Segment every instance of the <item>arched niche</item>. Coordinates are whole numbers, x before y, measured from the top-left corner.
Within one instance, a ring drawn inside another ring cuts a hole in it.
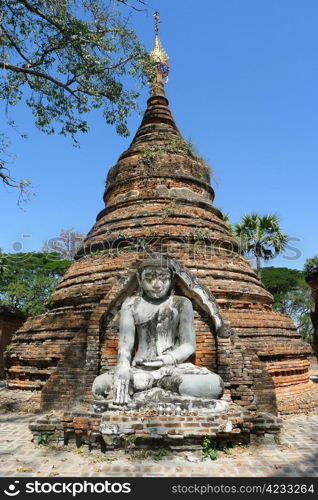
[[[174,294],[187,297],[191,300],[194,311],[194,320],[196,336],[196,351],[191,360],[194,364],[207,367],[214,371],[218,372],[218,337],[227,337],[231,334],[228,326],[223,320],[221,313],[214,297],[208,289],[189,271],[184,268],[179,261],[168,256],[165,256],[174,269],[175,278],[174,285]],[[117,361],[117,351],[119,328],[120,309],[123,302],[128,296],[138,295],[140,292],[136,271],[121,279],[120,288],[118,294],[108,305],[107,309],[103,314],[100,321],[100,346],[99,373],[103,373],[116,365]]]

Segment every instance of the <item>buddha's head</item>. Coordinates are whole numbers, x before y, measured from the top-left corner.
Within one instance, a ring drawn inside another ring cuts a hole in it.
[[[172,266],[168,264],[169,263],[159,258],[157,259],[147,259],[140,265],[138,275],[140,285],[144,294],[145,295],[152,299],[158,300],[170,294],[173,281],[173,271]]]

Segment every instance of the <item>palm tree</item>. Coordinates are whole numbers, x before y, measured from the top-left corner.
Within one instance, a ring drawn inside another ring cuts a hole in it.
[[[252,214],[243,216],[240,223],[234,226],[234,232],[236,236],[240,238],[241,246],[244,253],[251,253],[256,257],[257,274],[260,279],[261,277],[261,259],[269,260],[283,251],[287,244],[288,236],[282,233],[279,224],[279,217],[276,215],[269,215],[261,216],[253,212]]]

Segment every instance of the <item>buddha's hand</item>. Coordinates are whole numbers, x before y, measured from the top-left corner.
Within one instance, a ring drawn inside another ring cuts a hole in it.
[[[157,357],[152,360],[147,361],[143,361],[143,365],[146,367],[153,368],[160,368],[163,366],[171,365],[174,364],[174,359],[171,355],[167,354],[166,355],[162,355]]]
[[[161,368],[163,365],[164,364],[162,359],[160,358],[162,357],[159,357],[152,360],[144,361],[143,361],[142,365],[145,367],[150,368]]]
[[[130,372],[130,366],[123,366],[117,368],[114,375],[114,402],[118,404],[126,404],[129,399],[129,394]]]

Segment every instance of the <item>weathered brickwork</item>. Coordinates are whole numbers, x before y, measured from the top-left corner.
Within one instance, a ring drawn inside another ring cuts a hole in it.
[[[117,412],[108,412],[101,415],[87,412],[66,412],[62,415],[43,416],[30,426],[36,443],[41,433],[45,433],[49,443],[59,445],[75,442],[77,446],[88,446],[89,450],[100,449],[104,452],[116,448],[134,446],[134,448],[141,448],[146,445],[154,448],[158,446],[165,446],[173,450],[194,448],[202,445],[202,441],[206,436],[225,445],[248,442],[251,433],[262,437],[265,433],[276,434],[281,428],[281,419],[267,413],[259,413],[252,416],[233,404],[227,413],[214,414],[191,411],[184,415],[158,415],[156,411],[148,412],[129,412],[125,414]]]
[[[240,255],[237,242],[229,230],[219,210],[213,206],[214,192],[210,185],[209,169],[184,143],[171,115],[166,97],[154,94],[150,99],[142,122],[130,146],[109,171],[104,197],[105,205],[79,251],[73,265],[69,268],[54,294],[47,313],[27,321],[15,336],[13,345],[7,357],[9,386],[13,388],[41,389],[42,408],[67,408],[79,403],[88,405],[92,399],[91,388],[94,377],[116,364],[118,333],[118,316],[121,304],[128,293],[139,293],[136,289],[129,288],[139,263],[153,251],[166,253],[176,260],[213,294],[231,331],[229,338],[218,338],[204,309],[195,304],[195,324],[197,347],[194,363],[208,367],[218,372],[225,381],[225,398],[252,414],[258,411],[276,413],[280,411],[284,413],[315,409],[318,405],[318,393],[309,379],[307,359],[312,349],[303,342],[290,319],[271,310],[272,296],[265,289],[245,259]]]
[[[4,306],[0,307],[0,377],[2,378],[5,373],[5,351],[10,345],[11,340],[13,335],[17,330],[23,323],[25,319],[24,314],[18,311],[15,312]]]

